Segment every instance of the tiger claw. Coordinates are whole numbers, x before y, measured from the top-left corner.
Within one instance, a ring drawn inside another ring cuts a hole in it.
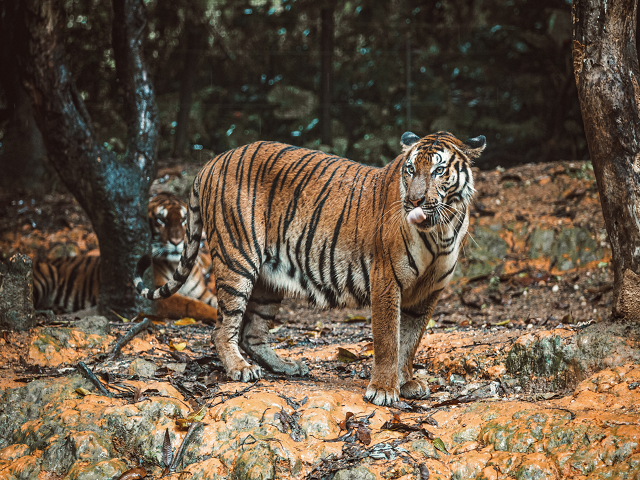
[[[229,371],[228,376],[234,381],[248,382],[262,378],[263,374],[262,369],[258,366],[248,366],[238,370]]]
[[[379,406],[390,406],[399,400],[399,388],[387,388],[374,384],[370,384],[364,396],[364,399],[369,402]]]

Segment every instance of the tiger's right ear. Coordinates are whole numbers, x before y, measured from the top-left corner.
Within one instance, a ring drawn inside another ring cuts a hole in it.
[[[406,132],[402,135],[401,140],[403,152],[405,152],[409,150],[412,146],[420,140],[418,136],[411,132]]]

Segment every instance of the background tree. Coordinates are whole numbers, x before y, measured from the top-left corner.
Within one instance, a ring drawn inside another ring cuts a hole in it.
[[[168,2],[149,0],[145,2],[148,19],[144,55],[155,83],[159,114],[159,158],[181,155],[202,162],[213,154],[257,140],[276,140],[312,148],[322,145],[322,29],[321,8],[334,5],[334,47],[330,68],[333,86],[329,111],[331,144],[324,148],[362,162],[384,164],[397,154],[399,136],[407,129],[423,134],[443,128],[460,136],[486,134],[491,146],[479,166],[485,168],[529,162],[588,158],[571,60],[571,3],[564,0],[460,0],[419,4],[412,2],[361,0],[346,2],[299,0],[175,0]],[[110,3],[95,0],[61,0],[66,59],[93,123],[98,142],[121,155],[126,152],[124,111],[109,32],[112,18]],[[7,98],[0,91],[0,144],[12,121],[2,114]],[[196,48],[187,45],[193,28],[199,37]],[[411,123],[407,121],[407,106],[411,105]]]
[[[598,186],[605,220],[613,255],[614,289],[613,314],[628,320],[640,320],[640,143],[640,74],[636,44],[637,0],[616,0],[605,2],[594,0],[575,0],[573,5],[573,49],[575,76],[589,149]]]
[[[122,155],[112,151],[107,144],[100,144],[81,93],[78,89],[67,60],[65,33],[64,27],[69,21],[58,0],[25,0],[15,12],[16,35],[14,47],[24,83],[33,103],[37,122],[44,139],[50,161],[65,184],[89,216],[99,241],[102,260],[101,265],[99,308],[101,313],[111,315],[111,309],[122,315],[132,315],[149,305],[134,291],[132,278],[136,261],[149,251],[150,232],[147,220],[148,190],[154,175],[154,162],[157,150],[157,114],[151,77],[144,63],[142,50],[146,21],[144,0],[113,0],[113,12],[102,12],[98,19],[104,27],[111,18],[112,52],[118,79],[113,96],[122,99],[122,114],[126,128],[126,147]],[[101,30],[102,37],[97,40],[104,42],[106,33]],[[99,79],[93,88],[99,90],[101,85]]]

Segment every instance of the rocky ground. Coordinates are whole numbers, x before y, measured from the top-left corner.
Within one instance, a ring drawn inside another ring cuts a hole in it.
[[[608,324],[611,298],[610,255],[593,176],[587,163],[526,165],[507,171],[476,172],[478,194],[473,212],[472,235],[452,286],[444,293],[416,357],[415,374],[429,380],[431,393],[428,399],[381,408],[362,401],[373,362],[369,310],[313,311],[302,300],[287,300],[272,331],[273,345],[282,356],[307,360],[310,377],[288,378],[272,375],[251,385],[228,381],[210,344],[210,327],[187,319],[178,323],[154,317],[152,326],[135,337],[115,360],[109,356],[118,340],[131,328],[131,323],[110,323],[102,317],[40,315],[40,326],[27,333],[4,333],[0,341],[0,479],[125,479],[166,477],[178,479],[259,478],[374,479],[378,478],[533,479],[562,478],[591,479],[640,479],[640,326]],[[82,252],[98,247],[82,211],[66,194],[15,193],[0,197],[0,254],[6,258],[18,251],[42,258]],[[184,194],[195,169],[167,165],[156,187]],[[81,361],[98,376],[93,383],[82,372]]]

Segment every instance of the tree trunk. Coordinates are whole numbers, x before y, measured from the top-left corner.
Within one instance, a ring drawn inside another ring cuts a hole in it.
[[[9,123],[2,142],[3,152],[0,156],[0,188],[27,188],[33,191],[43,188],[47,174],[44,164],[46,152],[41,134],[36,125],[30,98],[21,86],[15,58],[14,24],[18,4],[4,0],[0,0],[0,74],[0,88],[4,91],[4,95],[7,100],[7,109],[0,111],[0,122],[9,119]]]
[[[332,145],[331,122],[332,82],[333,58],[334,16],[334,5],[328,4],[321,9],[321,74],[320,97],[320,107],[321,143],[327,145]]]
[[[587,140],[600,195],[605,222],[612,248],[614,277],[614,295],[613,316],[629,321],[640,319],[640,146],[640,92],[638,56],[636,49],[636,14],[637,2],[633,0],[573,0],[573,44],[574,70]]]
[[[200,34],[198,27],[191,22],[188,22],[185,28],[185,34],[183,39],[185,51],[183,69],[181,77],[180,91],[179,110],[177,115],[174,141],[173,156],[178,158],[185,154],[185,150],[187,146],[188,123],[192,102],[192,96],[194,88],[194,79],[196,71]]]
[[[102,259],[98,308],[101,314],[112,316],[111,310],[130,317],[143,309],[148,312],[151,305],[135,293],[132,279],[136,262],[143,255],[149,253],[150,232],[147,220],[148,190],[154,174],[154,162],[157,150],[157,113],[152,83],[142,58],[142,40],[146,22],[144,0],[115,0],[112,37],[118,77],[124,92],[125,119],[127,126],[127,151],[121,156],[102,148],[98,143],[90,118],[66,63],[61,25],[65,19],[58,0],[26,0],[21,3],[22,38],[20,42],[19,62],[24,84],[32,99],[38,124],[43,135],[51,162],[65,184],[89,216],[99,241]]]

